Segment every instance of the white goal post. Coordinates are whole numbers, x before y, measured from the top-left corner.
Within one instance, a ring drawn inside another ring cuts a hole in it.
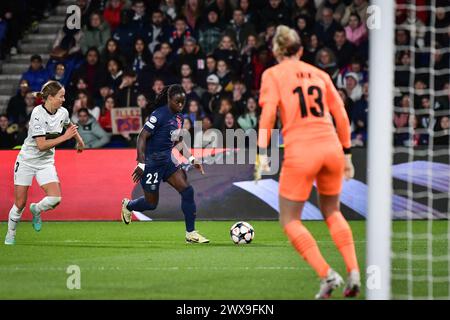
[[[369,26],[370,47],[369,52],[369,121],[368,144],[368,164],[367,168],[368,188],[367,243],[367,258],[366,265],[367,275],[366,295],[367,299],[390,299],[390,283],[391,263],[390,259],[391,247],[391,213],[392,191],[392,177],[391,173],[393,149],[392,145],[393,139],[392,124],[393,120],[394,64],[395,0],[372,0],[371,4],[373,9],[371,18],[380,20],[374,21],[374,27]]]

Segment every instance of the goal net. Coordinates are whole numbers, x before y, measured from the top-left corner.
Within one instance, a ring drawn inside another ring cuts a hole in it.
[[[392,61],[385,57],[385,63],[392,67],[383,71],[391,73],[392,77],[381,74],[377,79],[371,77],[371,87],[380,87],[374,92],[385,96],[372,99],[370,108],[378,108],[378,103],[390,100],[390,105],[383,110],[390,113],[385,120],[390,128],[386,134],[379,132],[377,127],[371,129],[369,139],[379,140],[369,147],[369,198],[368,241],[368,266],[380,267],[381,282],[367,291],[369,299],[450,299],[450,227],[448,221],[450,209],[449,196],[450,192],[449,103],[449,70],[450,2],[437,0],[397,0],[390,11],[394,14],[390,21],[381,19],[382,25],[380,29],[391,27],[393,38],[384,37],[385,47],[371,49],[372,59],[374,53],[388,47],[387,53],[393,53]],[[382,204],[380,217],[376,217],[378,208],[377,202]],[[371,46],[377,45],[378,30],[374,33],[375,43],[371,42]],[[376,245],[377,233],[384,238]],[[369,110],[371,118],[377,111]],[[378,180],[379,170],[385,171]],[[392,49],[387,43],[392,39]],[[376,121],[369,124],[377,126]],[[374,66],[371,61],[371,73]],[[386,228],[381,232],[378,228]],[[382,185],[375,187],[378,182]]]

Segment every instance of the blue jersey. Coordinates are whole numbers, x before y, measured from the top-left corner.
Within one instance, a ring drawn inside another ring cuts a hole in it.
[[[160,161],[166,161],[170,159],[172,150],[175,144],[179,139],[183,123],[183,117],[181,113],[173,113],[166,104],[165,105],[153,111],[144,125],[144,129],[150,133],[151,135],[147,141],[145,159],[147,164],[151,162]]]

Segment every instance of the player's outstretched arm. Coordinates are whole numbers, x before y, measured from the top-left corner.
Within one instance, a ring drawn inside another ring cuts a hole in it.
[[[145,161],[146,143],[148,138],[150,138],[151,134],[151,133],[146,130],[142,129],[137,139],[137,161],[138,163],[132,174],[134,184],[135,183],[137,183],[142,177],[144,173],[145,167]]]
[[[64,142],[65,141],[69,140],[77,135],[78,135],[77,126],[73,125],[73,126],[67,128],[66,132],[61,136],[57,138],[49,140],[48,139],[47,141],[45,136],[41,136],[35,137],[36,143],[39,150],[40,151],[45,151],[51,149],[56,146]]]

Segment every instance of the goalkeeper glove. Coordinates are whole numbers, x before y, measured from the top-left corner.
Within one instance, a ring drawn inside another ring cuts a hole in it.
[[[351,154],[346,154],[345,157],[345,163],[344,176],[346,180],[348,180],[354,177],[354,167],[351,158]]]
[[[267,155],[263,154],[258,154],[256,157],[254,174],[254,178],[255,182],[256,182],[261,179],[262,174],[265,173],[269,173],[270,171],[269,161]]]

